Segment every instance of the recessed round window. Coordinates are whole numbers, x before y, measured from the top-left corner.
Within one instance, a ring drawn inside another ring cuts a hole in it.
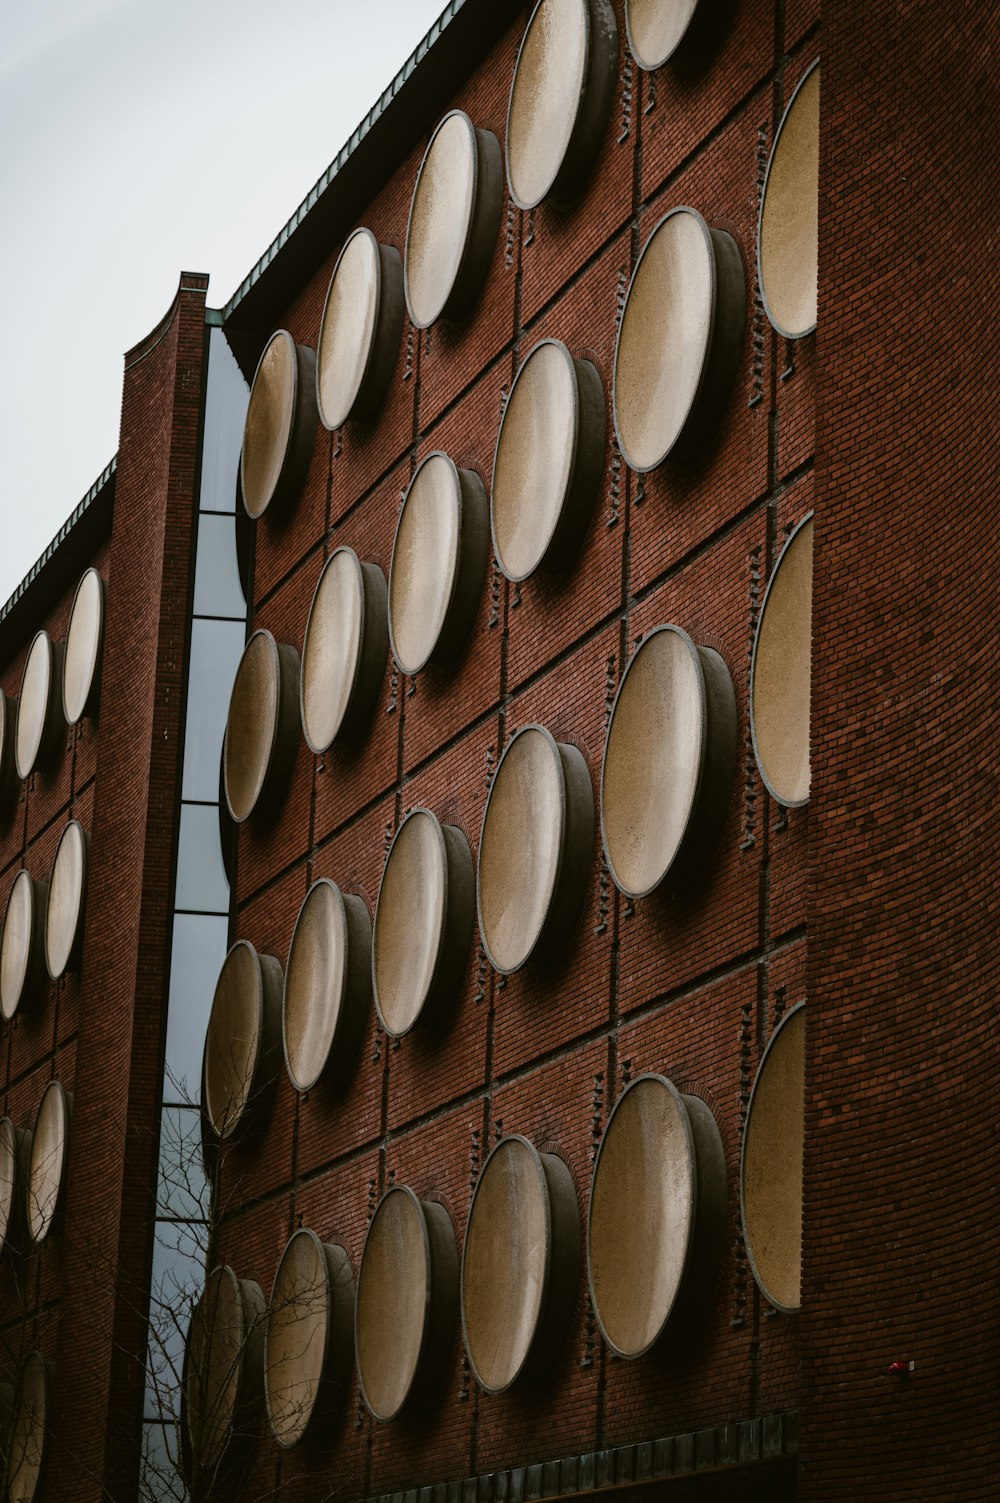
[[[46,1451],[49,1398],[49,1380],[47,1366],[37,1351],[31,1351],[25,1358],[20,1370],[10,1431],[6,1470],[8,1503],[32,1503],[39,1494]]]
[[[70,1105],[68,1096],[59,1082],[53,1079],[46,1088],[38,1108],[32,1132],[26,1191],[27,1226],[31,1241],[37,1245],[44,1241],[55,1223],[63,1202],[65,1169],[67,1160],[70,1119]]]
[[[725,1238],[726,1172],[721,1135],[708,1107],[698,1097],[683,1095],[662,1075],[642,1075],[625,1088],[609,1119],[595,1163],[588,1220],[588,1266],[593,1303],[606,1341],[618,1355],[633,1359],[645,1353],[661,1336],[672,1313],[714,1269]]]
[[[535,346],[519,369],[506,407],[497,442],[490,506],[493,546],[502,571],[511,580],[522,581],[540,567],[558,567],[568,562],[578,547],[600,488],[606,427],[604,397],[599,374],[590,361],[575,359],[561,342],[549,339]]]
[[[219,1266],[209,1274],[202,1296],[191,1317],[184,1363],[182,1402],[182,1420],[195,1477],[214,1477],[233,1441],[246,1440],[253,1432],[262,1388],[265,1306],[261,1289],[255,1281],[238,1278],[229,1266]]]
[[[208,1120],[217,1137],[227,1139],[259,1117],[276,1077],[280,1059],[281,1006],[283,978],[280,962],[271,955],[259,954],[247,940],[238,940],[227,953],[216,986],[206,1036],[203,1071],[203,1101]]]
[[[803,1186],[805,1040],[805,1004],[799,1004],[783,1018],[764,1052],[753,1089],[745,1127],[741,1163],[741,1204],[745,1241],[753,1272],[767,1300],[779,1310],[791,1312],[800,1307]]]
[[[317,396],[320,419],[330,431],[351,419],[371,419],[381,404],[395,364],[401,334],[404,311],[401,256],[393,246],[380,245],[370,230],[361,227],[348,238],[339,256],[331,278],[320,326],[317,357]]]
[[[425,1392],[448,1355],[458,1306],[458,1259],[453,1228],[445,1208],[432,1201],[421,1201],[408,1186],[390,1187],[380,1202],[368,1231],[359,1271],[355,1317],[355,1342],[358,1368],[365,1402],[376,1420],[389,1421],[399,1414],[415,1391]]]
[[[389,631],[394,657],[404,673],[415,674],[429,663],[444,665],[454,661],[467,640],[481,596],[488,561],[487,508],[484,486],[475,472],[458,468],[446,454],[434,451],[421,462],[406,493],[396,529],[389,580]]]
[[[467,840],[457,826],[442,826],[430,809],[413,809],[399,827],[387,857],[376,908],[372,949],[372,971],[375,1002],[382,1025],[391,1036],[403,1036],[419,1020],[430,1023],[442,1020],[453,1000],[467,955],[472,926],[473,863]]]
[[[22,869],[16,876],[9,895],[0,940],[0,1011],[5,1021],[10,1021],[18,1009],[31,1001],[40,989],[45,976],[43,918],[46,902],[46,884],[34,881],[26,869]]]
[[[758,272],[762,298],[771,323],[786,338],[799,339],[816,328],[818,293],[818,224],[820,69],[818,61],[807,72],[792,96],[776,135],[765,182],[758,232]]]
[[[630,897],[645,896],[659,885],[679,860],[706,856],[725,816],[737,755],[737,713],[733,685],[723,658],[712,649],[697,647],[685,631],[671,625],[651,631],[634,654],[619,688],[607,734],[601,780],[601,818],[605,852],[615,884]]]
[[[104,582],[96,569],[91,568],[84,573],[78,585],[71,610],[66,640],[62,680],[62,705],[64,717],[68,725],[74,725],[94,708],[99,687],[104,628],[105,598]]]
[[[617,59],[617,23],[608,0],[539,0],[530,18],[517,61],[509,104],[507,126],[507,178],[513,200],[521,209],[531,209],[549,196],[557,205],[572,197],[592,163],[603,134],[612,100]]]
[[[63,730],[59,683],[63,649],[61,644],[54,644],[46,632],[40,631],[35,636],[29,648],[25,663],[17,712],[15,734],[15,763],[18,776],[25,780],[36,767],[50,768],[62,743]]]
[[[735,375],[743,335],[745,295],[742,265],[736,244],[727,233],[710,228],[694,209],[678,207],[666,215],[651,232],[633,274],[618,335],[614,374],[614,416],[619,445],[629,466],[639,472],[649,472],[670,456],[687,460],[707,448],[715,434]]]
[[[303,1227],[289,1239],[275,1276],[267,1319],[264,1368],[266,1409],[272,1432],[283,1450],[296,1445],[320,1418],[328,1418],[332,1409],[343,1400],[353,1363],[354,1280],[349,1257],[342,1246],[321,1242],[314,1232]]]
[[[86,894],[88,856],[88,838],[78,821],[71,819],[64,830],[57,847],[49,883],[45,911],[45,963],[50,979],[57,980],[67,969],[78,966],[82,942],[84,909]]]
[[[311,886],[300,910],[290,942],[283,1000],[283,1040],[286,1064],[293,1086],[300,1091],[312,1089],[327,1068],[340,1074],[354,1061],[368,1015],[371,969],[371,923],[362,898],[342,893],[335,883],[323,877]]]
[[[589,870],[593,833],[593,794],[587,764],[578,748],[556,741],[544,727],[530,724],[515,734],[501,758],[487,802],[480,844],[477,883],[479,922],[484,946],[495,969],[506,975],[517,970],[540,948],[548,949],[563,941],[580,905]]]
[[[405,296],[410,318],[418,329],[429,327],[439,316],[458,317],[468,311],[487,274],[500,221],[502,169],[500,146],[492,132],[476,128],[464,112],[456,110],[446,115],[435,129],[418,173],[409,215],[404,263]]]
[[[626,25],[629,44],[633,56],[644,70],[656,69],[670,59],[682,44],[688,34],[696,15],[703,6],[703,0],[626,0]]]
[[[564,1334],[576,1300],[580,1247],[579,1214],[574,1186],[567,1166],[556,1154],[539,1154],[531,1143],[518,1135],[502,1139],[490,1155],[477,1184],[470,1211],[462,1262],[462,1318],[468,1357],[477,1379],[486,1392],[499,1393],[552,1358]]]
[[[254,378],[245,423],[240,466],[241,488],[245,510],[250,517],[258,520],[272,504],[280,508],[295,501],[305,481],[313,451],[317,426],[315,352],[306,346],[298,346],[289,332],[280,329],[271,337],[262,354]]]
[[[299,654],[291,645],[277,643],[269,631],[259,629],[250,637],[238,667],[231,695],[223,752],[223,771],[226,802],[233,819],[239,823],[247,819],[259,805],[271,807],[285,790],[294,761],[299,725],[298,705],[300,670]]]
[[[300,709],[303,731],[310,750],[320,755],[337,739],[355,740],[367,726],[382,679],[387,649],[387,593],[385,576],[375,563],[362,563],[352,549],[343,546],[333,552],[322,570],[309,612],[302,653],[300,692]]]
[[[750,701],[752,735],[757,764],[769,792],[785,807],[799,807],[808,801],[810,782],[810,730],[812,607],[813,521],[811,513],[789,537],[769,582],[757,628],[751,668]]]

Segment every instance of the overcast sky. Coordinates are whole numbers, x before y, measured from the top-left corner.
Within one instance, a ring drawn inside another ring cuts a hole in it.
[[[0,305],[4,351],[0,366],[4,485],[0,503],[0,605],[6,600],[117,449],[123,353],[159,322],[174,294],[181,269],[210,273],[209,305],[220,306],[227,300],[441,12],[442,0],[102,0],[6,0],[0,11]]]

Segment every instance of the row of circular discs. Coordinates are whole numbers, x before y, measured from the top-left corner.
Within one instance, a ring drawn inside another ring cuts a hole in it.
[[[79,967],[82,949],[89,854],[89,836],[77,819],[69,819],[60,836],[48,881],[33,877],[26,867],[18,871],[11,887],[0,933],[0,1017],[9,1022],[19,1010],[28,1009],[43,994],[46,976],[52,981]]]
[[[468,1360],[482,1389],[493,1394],[538,1377],[557,1356],[576,1306],[581,1242],[577,1192],[565,1161],[518,1135],[508,1135],[491,1152],[474,1189],[460,1265],[454,1227],[446,1206],[395,1183],[384,1193],[370,1222],[355,1285],[346,1249],[301,1228],[286,1246],[267,1306],[259,1286],[222,1265],[213,1272],[192,1323],[185,1369],[185,1418],[191,1461],[209,1470],[219,1463],[231,1435],[248,1433],[262,1387],[270,1424],[280,1446],[292,1446],[341,1399],[356,1356],[363,1397],[375,1419],[386,1421],[429,1399],[448,1355],[459,1308]],[[679,1091],[664,1075],[644,1074],[629,1083],[611,1113],[596,1155],[586,1222],[586,1254],[591,1298],[605,1341],[622,1358],[639,1358],[708,1309],[726,1236],[727,1168],[721,1134],[711,1109],[698,1095]],[[749,1104],[740,1165],[742,1223],[751,1265],[766,1298],[778,1309],[794,1311],[800,1302],[805,1009],[801,1003],[782,1017],[764,1053]]]
[[[348,237],[334,267],[314,349],[279,329],[264,348],[251,391],[241,459],[241,487],[247,513],[255,519],[298,498],[311,459],[318,419],[330,430],[376,417],[395,367],[406,308],[416,329],[469,313],[488,271],[501,217],[501,150],[495,136],[457,109],[444,116],[431,138],[414,186],[403,255],[362,226]],[[741,347],[746,301],[741,255],[732,237],[683,205],[670,211],[656,224],[637,262],[622,312],[614,361],[613,410],[617,441],[628,464],[641,473],[669,458],[690,459],[710,443],[732,383]],[[562,206],[579,190],[601,142],[613,92],[618,29],[608,0],[538,0],[515,67],[507,128],[507,178],[513,201],[528,210],[547,198]],[[569,492],[577,422],[569,372],[536,348],[517,374],[499,496],[493,500],[494,543],[500,567],[513,580],[564,561],[567,538],[556,536],[560,493]],[[789,104],[774,143],[761,203],[758,230],[758,278],[766,310],[778,332],[793,340],[813,332],[817,316],[819,102],[820,72],[817,62],[805,74]],[[586,417],[591,415],[596,371],[576,361]]]
[[[65,642],[53,641],[44,629],[35,633],[25,659],[19,695],[12,697],[0,692],[0,805],[9,803],[20,780],[26,780],[36,768],[51,770],[58,757],[66,726],[75,726],[84,716],[96,713],[100,687],[100,670],[105,618],[105,584],[96,568],[88,568],[79,581],[72,604]]]
[[[494,968],[505,975],[563,944],[584,895],[593,840],[594,802],[589,770],[580,750],[539,725],[526,725],[511,738],[499,762],[486,803],[476,869],[466,833],[421,807],[407,813],[387,854],[372,926],[364,898],[323,877],[309,889],[296,920],[284,979],[280,962],[240,940],[229,953],[218,982],[206,1043],[204,1095],[210,1121],[219,1135],[230,1136],[275,1066],[280,1022],[289,1074],[297,1090],[309,1089],[327,1068],[334,1074],[349,1066],[366,1024],[370,991],[385,1030],[400,1037],[416,1024],[445,1023],[467,957],[476,908],[483,945]],[[609,720],[601,772],[600,815],[604,851],[612,878],[624,894],[639,899],[704,863],[726,812],[737,754],[737,714],[732,680],[719,652],[696,645],[680,627],[663,625],[641,641],[624,675]],[[751,670],[751,716],[754,744],[766,784],[784,804],[802,804],[808,795],[812,524],[808,517],[790,536],[771,580],[760,617]],[[227,789],[254,787],[274,793],[277,766],[287,765],[297,743],[296,687],[304,708],[323,680],[341,682],[349,675],[312,650],[315,620],[323,613],[322,642],[339,650],[338,611],[325,616],[328,564],[314,598],[299,677],[297,651],[260,630],[250,640],[234,684],[223,761]],[[344,548],[333,555],[359,580],[375,569]],[[362,673],[368,642],[354,640],[355,676]]]

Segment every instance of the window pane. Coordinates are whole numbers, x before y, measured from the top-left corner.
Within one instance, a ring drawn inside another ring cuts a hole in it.
[[[235,518],[231,515],[203,513],[199,519],[194,607],[194,615],[226,616],[245,621],[246,603],[242,592],[237,561]]]
[[[222,860],[218,807],[213,805],[194,805],[184,804],[181,811],[175,903],[176,908],[228,914],[230,891]]]
[[[206,406],[199,505],[202,510],[235,512],[237,479],[244,423],[249,399],[249,390],[222,330],[213,327],[211,331],[209,365],[206,389]]]
[[[155,1229],[147,1352],[147,1374],[145,1412],[147,1418],[175,1418],[179,1413],[179,1398],[185,1345],[192,1311],[201,1295],[204,1279],[206,1227],[185,1223],[157,1222]]]
[[[228,920],[223,917],[177,914],[174,919],[168,1010],[164,1096],[166,1100],[193,1106],[199,1102],[202,1056],[207,1025],[215,987],[227,949]]]
[[[186,723],[182,798],[212,802],[218,801],[221,753],[232,686],[245,643],[245,626],[238,622],[197,620],[193,621]]]
[[[177,1442],[176,1429],[173,1424],[146,1423],[143,1427],[140,1495],[152,1503],[184,1503],[188,1496],[177,1461]]]
[[[195,1220],[207,1217],[209,1196],[205,1179],[200,1130],[200,1113],[197,1108],[179,1107],[165,1107],[162,1112],[161,1123],[157,1214],[162,1217]]]

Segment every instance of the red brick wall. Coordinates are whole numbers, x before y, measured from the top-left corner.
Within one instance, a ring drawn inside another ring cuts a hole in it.
[[[514,729],[535,718],[584,752],[596,792],[609,706],[636,638],[658,622],[675,622],[723,654],[734,680],[740,717],[740,756],[725,828],[697,890],[627,904],[610,881],[596,839],[582,911],[562,959],[503,979],[493,974],[474,936],[452,1025],[443,1037],[388,1040],[372,1020],[351,1079],[297,1099],[283,1077],[264,1135],[227,1155],[220,1255],[267,1287],[283,1240],[300,1216],[348,1246],[357,1269],[366,1219],[391,1175],[446,1201],[461,1245],[476,1168],[500,1131],[524,1133],[567,1159],[584,1216],[595,1144],[627,1074],[655,1068],[710,1102],[724,1141],[730,1180],[727,1245],[697,1350],[624,1364],[604,1351],[582,1275],[572,1328],[543,1394],[488,1397],[477,1390],[457,1335],[438,1404],[424,1423],[372,1424],[354,1392],[328,1453],[283,1456],[264,1433],[253,1464],[261,1497],[280,1480],[289,1496],[307,1498],[332,1467],[344,1496],[372,1494],[792,1408],[800,1395],[799,1318],[767,1314],[740,1241],[737,1180],[741,1126],[756,1065],[777,1015],[806,994],[807,810],[779,817],[754,770],[747,718],[748,670],[757,609],[784,530],[817,504],[812,482],[815,352],[807,340],[784,382],[785,353],[755,303],[755,241],[760,182],[785,98],[817,51],[818,7],[758,0],[739,6],[700,72],[641,74],[627,56],[622,0],[615,0],[621,38],[615,100],[593,178],[572,211],[520,213],[504,195],[500,232],[484,291],[468,321],[420,334],[407,324],[385,408],[373,425],[320,434],[305,490],[291,516],[258,524],[254,620],[301,649],[309,601],[324,560],[342,542],[388,569],[400,499],[421,457],[438,447],[489,482],[503,400],[520,362],[539,339],[556,335],[598,366],[609,414],[601,492],[578,559],[566,575],[509,586],[492,563],[467,649],[454,669],[405,678],[388,665],[370,729],[362,747],[314,758],[302,742],[285,808],[274,826],[240,830],[237,933],[285,959],[295,913],[310,881],[325,873],[375,903],[387,843],[408,808],[425,803],[466,832],[475,854],[491,770]],[[640,482],[619,459],[609,417],[619,304],[643,243],[666,209],[687,202],[736,238],[747,274],[748,322],[736,382],[712,450],[690,468],[667,467]],[[508,92],[527,11],[439,114],[457,104],[504,140]],[[362,222],[402,249],[419,149],[377,188]],[[327,282],[340,245],[330,245],[328,261],[306,287],[289,287],[284,325],[315,346]]]
[[[995,13],[979,6],[932,14],[923,7],[828,5],[824,33],[819,376],[813,744],[814,788],[810,835],[808,1072],[801,1492],[811,1500],[997,1497],[998,1203],[995,834],[999,714],[995,660],[1000,536],[994,499],[998,474],[994,386],[996,165],[983,145],[991,133],[997,82]],[[913,1376],[893,1379],[885,1370],[896,1358],[916,1361]]]
[[[53,1396],[55,1415],[48,1487],[52,1497],[123,1498],[134,1496],[143,1391],[151,1226],[155,1199],[158,1114],[170,925],[182,703],[190,593],[189,566],[202,400],[205,277],[184,274],[175,303],[157,330],[126,357],[113,530],[106,556],[107,614],[100,717],[71,738],[75,746],[96,738],[96,756],[80,759],[90,774],[88,826],[92,835],[84,953],[80,979],[59,984],[76,1029],[66,1049],[76,1052],[75,1095],[65,1233],[53,1256],[62,1260],[57,1288],[61,1312]],[[33,793],[27,795],[30,829]]]

